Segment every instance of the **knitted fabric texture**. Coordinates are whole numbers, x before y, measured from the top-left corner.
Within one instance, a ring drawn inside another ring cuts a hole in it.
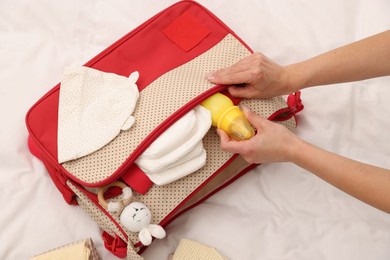
[[[92,240],[89,238],[84,240],[65,245],[51,250],[49,251],[33,257],[31,260],[50,260],[54,259],[59,260],[78,259],[83,260],[98,260],[100,256],[98,256]]]
[[[179,245],[174,254],[172,260],[200,260],[198,259],[207,260],[228,260],[215,249],[198,242],[186,239],[182,239],[179,244]]]

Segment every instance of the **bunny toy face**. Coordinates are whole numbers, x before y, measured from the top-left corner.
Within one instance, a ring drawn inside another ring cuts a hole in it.
[[[129,204],[129,205],[125,207],[120,216],[120,220],[121,222],[129,231],[134,232],[140,232],[141,230],[149,225],[151,221],[151,213],[150,209],[146,207],[147,206],[140,202],[133,202]]]

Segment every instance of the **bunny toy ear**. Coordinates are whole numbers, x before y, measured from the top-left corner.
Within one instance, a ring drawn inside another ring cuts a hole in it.
[[[139,241],[141,241],[142,244],[146,246],[150,245],[152,242],[152,234],[150,234],[149,230],[146,228],[145,228],[141,230],[138,235]]]
[[[148,226],[142,229],[139,233],[139,239],[143,245],[148,246],[152,241],[152,237],[154,237],[158,239],[161,239],[165,237],[166,236],[166,232],[165,231],[160,225],[153,224],[149,224]]]
[[[117,202],[109,202],[108,205],[107,210],[110,212],[115,212],[119,211],[121,207],[121,203]]]
[[[141,243],[146,246],[150,245],[152,241],[152,235],[148,229],[149,228],[145,228],[140,231],[138,236]]]
[[[132,189],[130,187],[126,187],[122,189],[122,198],[126,200],[132,197],[133,195]]]
[[[165,237],[166,235],[166,233],[164,229],[159,225],[154,224],[150,224],[148,227],[148,229],[152,236],[156,238],[161,239]]]

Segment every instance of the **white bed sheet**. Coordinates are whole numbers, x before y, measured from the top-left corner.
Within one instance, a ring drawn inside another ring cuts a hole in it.
[[[81,65],[126,33],[162,9],[176,2],[172,0],[149,1],[139,0],[99,1],[1,0],[0,6],[0,203],[2,207],[0,217],[0,259],[27,259],[36,254],[67,243],[88,237],[92,238],[102,259],[117,259],[104,249],[97,226],[80,208],[67,205],[53,184],[40,161],[30,154],[27,147],[27,132],[24,121],[27,110],[44,94],[59,81],[64,67],[72,64]],[[192,239],[214,247],[231,260],[267,259],[390,260],[390,216],[349,196],[302,169],[289,163],[261,165],[202,204],[181,216],[167,228],[168,235],[165,239],[156,241],[144,253],[145,260],[165,259],[177,246],[181,238]],[[283,1],[279,0],[248,0],[210,1],[198,1],[212,11],[248,43],[254,50],[262,52],[275,61],[283,65],[299,61],[347,43],[390,29],[390,2],[386,0],[330,0],[326,1],[310,0]],[[299,127],[296,132],[301,137],[319,146],[342,155],[390,169],[390,103],[390,77],[302,90],[305,108],[299,116]]]

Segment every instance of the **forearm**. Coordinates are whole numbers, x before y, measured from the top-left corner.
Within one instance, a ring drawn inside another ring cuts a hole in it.
[[[287,66],[286,69],[290,78],[291,84],[294,91],[298,89],[314,86],[361,80],[370,78],[390,75],[390,30],[384,32],[325,53],[308,60]]]
[[[321,149],[298,139],[291,156],[291,161],[301,167],[311,172],[334,186],[356,198],[390,214],[390,170],[385,169],[366,164],[349,159]]]

